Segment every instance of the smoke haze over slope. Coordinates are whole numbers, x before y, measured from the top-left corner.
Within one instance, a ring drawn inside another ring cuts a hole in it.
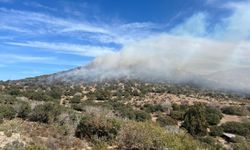
[[[249,40],[250,34],[250,24],[249,20],[250,12],[250,3],[229,3],[223,7],[233,10],[231,14],[223,19],[210,29],[209,24],[208,14],[202,12],[195,14],[186,20],[181,24],[174,27],[168,32],[160,33],[154,33],[144,38],[131,42],[123,43],[123,47],[120,51],[97,57],[94,61],[87,65],[64,73],[56,74],[53,78],[64,80],[90,80],[92,81],[125,77],[130,79],[155,80],[161,80],[177,82],[183,82],[207,80],[209,82],[200,82],[201,85],[206,84],[205,86],[230,89],[231,90],[245,90],[250,91],[250,81],[248,75],[250,75],[250,44]]]

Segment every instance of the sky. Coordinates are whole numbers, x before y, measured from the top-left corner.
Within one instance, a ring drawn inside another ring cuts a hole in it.
[[[211,64],[219,68],[228,69],[235,67],[250,67],[250,46],[249,42],[250,38],[250,0],[73,0],[0,0],[0,80],[8,80],[19,79],[58,72],[87,64],[94,60],[98,60],[107,56],[112,56],[132,48],[131,58],[134,55],[138,56],[149,51],[153,52],[157,49],[177,51],[178,55],[172,55],[176,62],[196,64],[210,64],[197,67],[201,73],[210,72]],[[186,56],[192,56],[196,54],[196,60]],[[161,53],[157,53],[157,57],[161,58],[162,50]],[[191,70],[196,68],[188,66]],[[198,53],[202,50],[202,56]],[[188,67],[184,65],[182,67]]]

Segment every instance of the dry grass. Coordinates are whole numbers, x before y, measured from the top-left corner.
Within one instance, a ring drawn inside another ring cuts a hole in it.
[[[227,122],[242,122],[242,120],[249,119],[250,119],[250,116],[244,116],[232,115],[228,115],[224,114],[222,119],[221,120],[219,125],[220,125]]]
[[[0,144],[1,142],[0,148],[7,144],[16,140],[23,142],[25,144],[36,144],[43,145],[49,149],[57,149],[61,150],[76,149],[89,149],[88,143],[86,141],[82,140],[79,139],[69,135],[64,135],[63,127],[53,125],[41,124],[34,122],[23,121],[19,119],[15,119],[11,120],[5,120],[3,124],[0,125],[0,140],[1,138]],[[3,134],[7,132],[11,132],[12,133],[10,137],[9,137]]]

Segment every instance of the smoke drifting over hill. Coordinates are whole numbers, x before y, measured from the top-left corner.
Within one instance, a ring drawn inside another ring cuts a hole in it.
[[[248,18],[250,15],[250,3],[231,3],[224,6],[232,10],[232,14],[225,18],[212,29],[208,30],[209,22],[207,21],[209,15],[205,13],[199,13],[194,15],[179,25],[172,28],[169,32],[153,34],[143,39],[134,42],[124,43],[123,47],[119,52],[113,53],[98,57],[92,62],[86,66],[75,69],[62,73],[56,74],[53,79],[76,81],[82,80],[97,81],[105,79],[110,79],[126,77],[130,79],[153,80],[176,82],[178,83],[195,81],[202,85],[212,87],[234,90],[239,90],[250,91],[250,64],[250,44],[249,40],[250,34],[250,23]]]

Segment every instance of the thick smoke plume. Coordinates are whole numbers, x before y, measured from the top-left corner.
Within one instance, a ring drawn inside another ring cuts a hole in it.
[[[240,43],[219,42],[200,38],[196,38],[173,36],[166,34],[162,34],[156,36],[150,37],[141,41],[126,46],[119,52],[98,57],[92,62],[86,66],[56,75],[56,78],[60,78],[60,80],[81,81],[85,82],[90,81],[99,81],[109,79],[118,79],[120,78],[135,79],[150,81],[164,81],[180,83],[185,83],[194,82],[198,84],[205,84],[205,86],[236,90],[243,90],[245,91],[250,89],[250,78],[249,80],[250,68],[247,62],[242,62],[239,60],[245,60],[250,59],[249,53],[244,53],[241,55],[236,57],[236,51],[243,49],[245,51],[250,49],[249,43],[240,42]]]

